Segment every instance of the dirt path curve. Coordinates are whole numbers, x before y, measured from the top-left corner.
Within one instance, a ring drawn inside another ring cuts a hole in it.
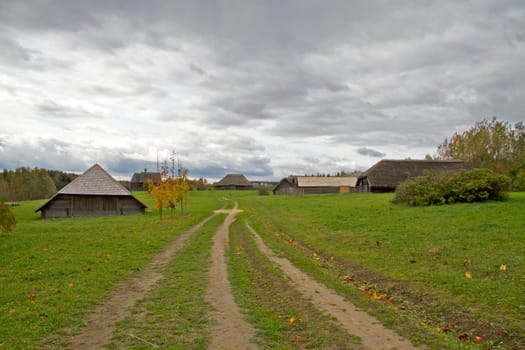
[[[123,318],[129,313],[129,309],[139,300],[146,296],[164,276],[160,269],[169,263],[175,254],[185,245],[186,241],[208,221],[218,214],[214,214],[187,230],[174,241],[162,252],[154,257],[148,265],[141,271],[128,280],[120,284],[117,289],[108,300],[96,308],[88,318],[86,328],[80,333],[72,337],[68,349],[80,350],[87,349],[96,349],[103,348],[111,339],[115,323]]]
[[[228,278],[228,274],[225,256],[225,251],[228,244],[228,230],[230,225],[235,219],[236,214],[239,212],[236,201],[233,210],[219,210],[214,212],[228,214],[224,222],[217,231],[214,237],[211,255],[212,265],[209,271],[209,282],[206,299],[208,300],[215,310],[210,314],[215,323],[211,328],[211,342],[207,349],[220,350],[225,349],[229,350],[234,349],[257,349],[256,345],[249,340],[255,335],[255,330],[245,319],[239,308],[233,299],[231,287]]]
[[[267,247],[261,238],[248,223],[247,226],[253,235],[260,250],[273,262],[280,267],[285,274],[289,277],[303,295],[311,300],[316,307],[326,312],[337,319],[338,321],[349,333],[360,337],[364,346],[369,349],[380,350],[393,350],[395,349],[402,350],[420,349],[413,346],[409,340],[402,338],[392,330],[386,328],[382,325],[373,317],[362,311],[358,311],[353,304],[347,301],[330,289],[315,281],[306,274],[291,264],[289,260],[276,256],[271,249]]]

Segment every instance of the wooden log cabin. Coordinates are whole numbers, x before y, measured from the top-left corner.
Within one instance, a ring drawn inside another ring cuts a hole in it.
[[[143,214],[147,206],[136,198],[123,186],[117,181],[99,165],[95,164],[84,173],[64,187],[40,207],[35,210],[35,212],[41,211],[42,218],[54,218],[119,215]]]
[[[399,184],[409,178],[424,175],[427,171],[436,172],[454,172],[471,169],[471,166],[464,161],[454,160],[443,161],[439,160],[381,160],[358,177],[357,183],[355,188],[355,192],[373,192],[377,193],[386,192],[393,192]]]
[[[297,195],[313,194],[334,193],[350,193],[356,184],[357,178],[352,176],[334,176],[330,177],[326,176],[290,176],[283,179],[274,187],[273,192],[276,195],[284,194]]]

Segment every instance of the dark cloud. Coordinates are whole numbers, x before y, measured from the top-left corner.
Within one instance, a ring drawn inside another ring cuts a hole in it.
[[[0,168],[13,169],[20,167],[37,167],[55,170],[60,170],[81,172],[87,169],[88,165],[78,154],[71,149],[71,145],[58,139],[35,139],[30,142],[19,143],[13,143],[7,140],[0,149]]]
[[[47,100],[35,106],[39,114],[45,117],[68,118],[66,119],[75,118],[83,118],[90,117],[101,118],[96,113],[91,112],[80,106],[75,106],[75,107],[63,105],[63,104],[53,101]]]
[[[124,176],[152,165],[144,148],[173,144],[187,157],[188,168],[197,175],[220,178],[227,172],[241,172],[255,177],[296,173],[316,173],[352,162],[357,168],[385,155],[414,156],[413,152],[431,153],[446,136],[494,115],[511,122],[522,121],[525,108],[525,26],[523,1],[482,2],[428,1],[424,3],[400,1],[293,0],[284,2],[260,1],[232,4],[229,0],[75,1],[0,1],[0,82],[1,114],[27,118],[44,141],[12,143],[8,138],[0,148],[17,155],[0,158],[4,164],[31,162],[54,165],[55,159],[63,159],[64,165],[85,168],[84,162],[107,162],[111,171]],[[26,135],[18,123],[2,120],[5,135]],[[291,156],[282,146],[289,139],[309,147]],[[79,148],[84,152],[75,164],[72,159]],[[55,141],[57,133],[64,138],[62,146]],[[307,159],[304,155],[313,150],[315,155]],[[89,136],[95,126],[101,130]]]
[[[376,150],[365,147],[363,147],[358,149],[357,148],[357,152],[362,155],[368,156],[376,158],[381,158],[385,157],[386,154]]]

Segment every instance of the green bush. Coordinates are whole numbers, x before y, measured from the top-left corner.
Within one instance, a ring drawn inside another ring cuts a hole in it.
[[[12,231],[16,225],[16,219],[10,207],[6,204],[2,202],[0,202],[0,232],[3,232],[8,233]]]
[[[525,169],[520,169],[522,170],[519,170],[513,180],[512,186],[512,190],[515,191],[519,192],[521,191],[525,191]]]
[[[441,193],[440,182],[437,175],[428,174],[423,176],[412,178],[402,183],[397,187],[395,196],[393,202],[399,204],[406,204],[418,206],[424,206],[441,203],[442,199]]]
[[[510,183],[507,177],[498,174],[488,169],[474,169],[450,174],[442,173],[428,173],[423,176],[412,178],[400,184],[397,188],[393,202],[400,204],[405,204],[417,206],[423,206],[435,204],[447,204],[459,202],[477,202],[489,200],[500,200],[505,198],[504,190],[507,189]]]
[[[269,189],[266,187],[260,187],[258,190],[258,195],[269,195],[270,193]]]

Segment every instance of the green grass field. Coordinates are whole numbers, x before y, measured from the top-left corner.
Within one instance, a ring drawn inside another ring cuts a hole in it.
[[[337,343],[329,343],[332,335],[340,331],[291,288],[287,288],[286,279],[256,249],[245,227],[246,220],[256,229],[268,245],[312,276],[376,316],[385,324],[418,343],[434,349],[523,349],[525,343],[525,193],[512,193],[508,201],[428,207],[406,207],[391,204],[392,194],[376,195],[257,196],[256,191],[190,192],[186,215],[170,217],[169,212],[161,222],[155,210],[136,216],[42,220],[33,212],[43,201],[24,202],[14,208],[18,223],[13,233],[0,235],[0,348],[11,349],[62,348],[70,335],[78,332],[86,315],[115,289],[116,284],[139,270],[158,252],[187,228],[209,216],[214,209],[233,206],[224,197],[236,199],[243,210],[232,227],[229,257],[231,277],[235,296],[257,328],[261,347],[287,349],[322,348],[331,344],[335,348],[359,342],[343,333]],[[207,306],[202,297],[209,258],[210,237],[221,221],[220,217],[211,222],[176,256],[177,262],[167,268],[168,280],[135,307],[133,315],[149,310],[142,319],[128,318],[119,323],[111,347],[148,348],[126,335],[130,333],[150,339],[157,339],[163,347],[203,349],[209,340],[205,330]],[[297,318],[302,332],[289,328],[288,321],[293,316]],[[147,193],[137,193],[141,200],[151,203]],[[474,341],[477,335],[485,342],[478,346]],[[467,340],[458,340],[464,334],[468,334]]]
[[[277,196],[245,198],[240,200],[240,207],[244,209],[243,217],[251,223],[271,246],[317,279],[336,290],[416,342],[422,342],[438,348],[465,348],[476,347],[473,341],[477,335],[486,342],[480,348],[489,344],[505,348],[525,348],[525,193],[511,193],[509,201],[426,207],[410,207],[391,204],[392,194],[373,195],[367,194],[309,196],[299,197]],[[373,292],[394,298],[393,304],[373,298]],[[458,336],[468,334],[468,340],[460,341]]]
[[[13,208],[19,224],[11,234],[0,234],[0,348],[13,349],[38,349],[49,346],[60,348],[69,335],[78,331],[84,317],[114,289],[117,283],[140,269],[158,252],[188,227],[197,223],[225,204],[219,192],[192,192],[189,197],[186,215],[182,219],[178,213],[173,218],[166,212],[164,220],[160,221],[157,212],[148,211],[145,215],[137,215],[117,217],[61,219],[43,220],[33,212],[43,201],[22,202],[20,206]],[[138,197],[151,207],[151,201],[147,193],[137,193]]]

